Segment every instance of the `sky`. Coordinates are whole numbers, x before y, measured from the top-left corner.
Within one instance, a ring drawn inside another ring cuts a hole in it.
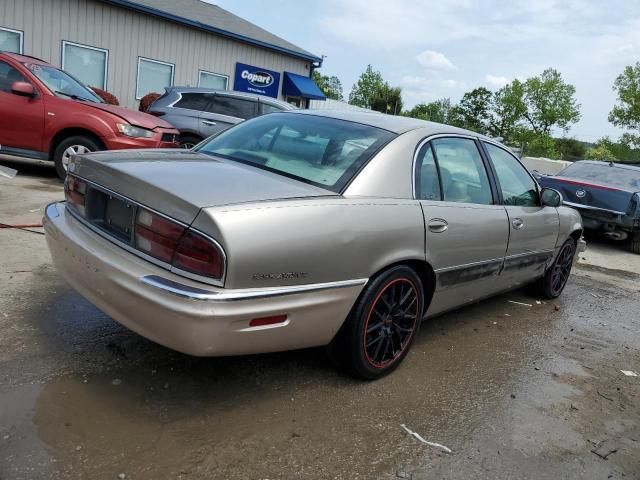
[[[566,81],[574,85],[582,117],[570,130],[567,136],[593,142],[603,136],[618,138],[623,131],[610,125],[606,117],[617,99],[612,84],[625,67],[640,60],[640,0],[503,0],[397,0],[393,1],[371,0],[207,0],[315,54],[326,56],[320,73],[340,78],[345,96],[369,63],[392,85],[402,87],[405,108],[445,97],[457,102],[465,92],[479,86],[495,90],[515,78],[524,79],[540,74],[548,66],[559,70]],[[553,133],[562,137],[562,131],[558,130]]]

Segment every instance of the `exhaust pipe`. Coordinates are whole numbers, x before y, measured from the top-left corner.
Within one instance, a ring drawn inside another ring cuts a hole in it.
[[[622,241],[627,239],[628,237],[628,233],[623,231],[610,231],[608,232],[604,232],[604,236],[607,238],[612,239],[618,241]]]

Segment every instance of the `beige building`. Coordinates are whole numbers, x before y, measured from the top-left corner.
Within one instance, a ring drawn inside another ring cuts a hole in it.
[[[196,86],[243,91],[264,94],[304,106],[312,98],[318,98],[323,94],[309,80],[313,68],[320,65],[321,58],[219,7],[196,0],[0,0],[0,49],[37,57],[60,67],[86,84],[106,89],[118,97],[122,105],[136,108],[139,99],[148,92],[163,92],[165,86]]]

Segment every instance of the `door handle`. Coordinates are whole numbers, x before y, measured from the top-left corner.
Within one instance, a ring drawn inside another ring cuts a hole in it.
[[[212,126],[216,125],[216,122],[205,120],[203,120],[202,123],[209,126]]]
[[[428,230],[434,233],[441,233],[445,232],[448,228],[448,224],[444,219],[434,218],[435,219],[431,219],[428,223]]]
[[[520,218],[516,218],[512,221],[512,225],[514,229],[518,230],[523,228],[524,227],[524,223],[522,219]]]

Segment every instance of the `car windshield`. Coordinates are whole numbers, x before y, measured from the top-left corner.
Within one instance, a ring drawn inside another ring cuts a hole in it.
[[[71,98],[88,101],[96,103],[104,103],[96,94],[77,80],[65,72],[57,68],[38,64],[25,64],[25,66],[57,96],[65,98]]]
[[[287,113],[273,113],[246,121],[220,134],[198,147],[197,151],[218,156],[251,165],[288,176],[339,193],[348,183],[356,173],[379,148],[397,136],[389,131],[365,125],[326,117]]]
[[[558,176],[587,180],[602,184],[633,191],[640,191],[640,170],[636,171],[630,168],[623,168],[612,166],[607,163],[598,164],[594,163],[584,163],[578,162],[569,166],[559,173]]]

